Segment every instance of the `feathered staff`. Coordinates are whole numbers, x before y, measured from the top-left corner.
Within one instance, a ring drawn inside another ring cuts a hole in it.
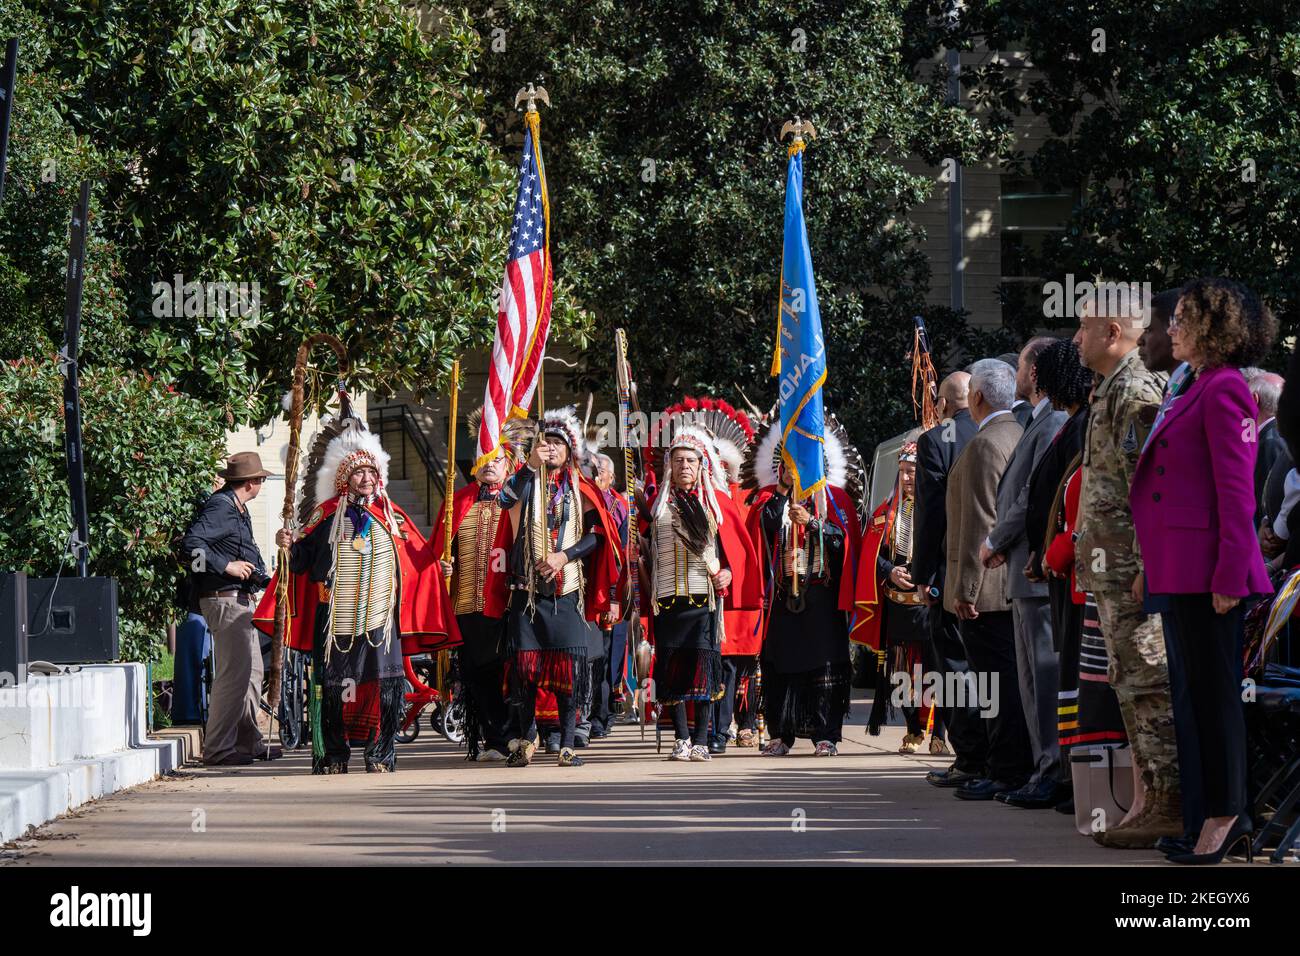
[[[285,495],[282,510],[282,529],[289,531],[293,517],[300,449],[300,438],[304,407],[304,392],[308,358],[312,348],[323,344],[329,346],[338,358],[340,383],[349,370],[349,363],[346,349],[336,337],[327,333],[316,333],[304,340],[298,351],[295,364],[290,413],[290,432],[285,474]],[[268,677],[268,704],[272,714],[278,713],[281,692],[283,646],[288,620],[289,588],[290,577],[288,548],[280,547],[277,552],[277,584],[274,623]]]
[[[634,676],[639,687],[648,675],[648,667],[639,666],[644,652],[640,621],[638,512],[636,498],[636,459],[630,421],[633,410],[634,390],[627,354],[627,342],[625,330],[616,329],[616,374],[619,410],[619,439],[624,452],[624,494],[628,510],[627,523],[628,534],[626,559],[628,570],[627,619],[628,623],[627,644],[632,650],[634,661],[638,663]],[[643,693],[641,722],[641,733],[644,740],[647,703]]]
[[[937,375],[932,359],[928,334],[923,318],[917,314],[914,318],[915,327],[912,354],[912,394],[915,411],[920,420],[922,430],[927,430],[940,422],[936,406],[937,396]]]

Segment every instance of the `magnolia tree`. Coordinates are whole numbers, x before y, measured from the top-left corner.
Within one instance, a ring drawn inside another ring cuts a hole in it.
[[[661,407],[686,392],[710,390],[739,404],[742,392],[765,411],[775,398],[774,382],[768,376],[776,327],[781,260],[786,152],[778,133],[796,115],[813,123],[819,135],[805,153],[805,210],[829,360],[828,403],[865,445],[913,423],[907,383],[914,313],[928,314],[938,343],[955,344],[963,324],[949,312],[923,309],[929,271],[908,213],[936,187],[936,179],[904,170],[903,158],[918,153],[938,165],[945,156],[971,160],[991,147],[970,114],[946,105],[943,78],[921,70],[907,58],[908,3],[791,4],[772,0],[683,4],[666,0],[634,5],[605,0],[494,3],[475,23],[488,49],[475,68],[498,126],[510,121],[514,92],[523,80],[541,80],[555,105],[542,116],[558,246],[556,269],[598,323],[587,366],[590,384],[608,386],[612,380],[612,334],[618,325],[628,328],[632,367],[647,407]]]

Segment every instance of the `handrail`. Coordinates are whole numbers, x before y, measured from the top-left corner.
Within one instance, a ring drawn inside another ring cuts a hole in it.
[[[371,430],[381,435],[386,431],[400,430],[410,441],[426,470],[428,477],[426,484],[426,518],[433,526],[437,517],[432,506],[432,494],[435,484],[439,489],[445,485],[446,471],[441,459],[433,450],[417,421],[405,405],[390,405],[368,408],[367,415]],[[402,479],[408,478],[405,446],[403,442],[402,463]],[[450,427],[456,427],[455,423],[450,423]]]

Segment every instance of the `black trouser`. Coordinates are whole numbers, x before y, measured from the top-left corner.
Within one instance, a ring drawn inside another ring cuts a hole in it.
[[[609,682],[612,694],[617,694],[621,688],[626,667],[628,623],[618,623],[610,632],[611,638],[609,649]]]
[[[1010,611],[983,611],[978,617],[961,622],[961,632],[971,670],[976,679],[968,684],[968,695],[979,686],[981,676],[992,699],[990,712],[979,717],[988,735],[988,749],[984,775],[990,779],[1018,786],[1023,785],[1033,771],[1032,751],[1020,694],[1012,615]]]
[[[695,724],[693,734],[688,733],[688,727],[686,707],[685,702],[679,702],[672,706],[672,714],[675,736],[677,740],[691,739],[693,745],[702,746],[707,746],[712,707],[708,702],[696,701],[694,705],[695,711]]]
[[[756,726],[756,713],[751,701],[753,675],[757,658],[741,656],[723,656],[724,695],[712,704],[713,736],[720,738],[725,737],[735,717],[738,731],[746,729],[754,730]],[[746,695],[743,701],[739,698],[738,689],[746,676],[751,680],[745,685]]]
[[[591,661],[591,674],[592,700],[590,714],[591,729],[593,733],[603,733],[608,732],[610,720],[610,703],[611,689],[609,660],[611,652],[612,635],[610,630],[602,630],[603,655]]]
[[[395,769],[395,739],[404,711],[405,677],[378,679],[380,727],[367,744],[364,761],[368,767],[383,764],[391,771]],[[347,765],[351,753],[344,722],[344,704],[345,688],[341,684],[323,688],[321,708],[321,727],[326,759],[317,765],[321,767],[337,764]]]
[[[943,693],[936,695],[935,705],[943,704],[939,709],[949,742],[956,756],[955,765],[962,772],[980,774],[984,772],[988,757],[988,725],[979,715],[978,707],[969,699],[964,702],[950,700],[946,690],[954,684],[949,674],[968,674],[970,669],[958,619],[939,605],[930,607],[930,619],[932,640],[929,651],[935,664],[934,669],[944,675]]]
[[[1173,627],[1165,630],[1166,641],[1170,641],[1169,668],[1184,801],[1184,826],[1190,826],[1186,811],[1186,794],[1190,791],[1202,795],[1202,817],[1232,817],[1246,811],[1246,747],[1244,714],[1241,691],[1244,608],[1240,603],[1225,615],[1215,613],[1210,594],[1169,595]],[[1182,760],[1184,738],[1188,738],[1198,757],[1190,768]],[[1185,689],[1188,707],[1181,713],[1179,706],[1180,686]],[[1188,776],[1194,774],[1200,778],[1189,786]]]
[[[556,696],[560,727],[560,747],[572,749],[574,745],[577,714],[577,705],[573,696],[556,692]],[[521,696],[522,700],[516,711],[516,720],[517,736],[527,740],[537,740],[536,707],[536,690],[531,688]]]
[[[512,714],[504,689],[504,662],[497,662],[477,668],[466,674],[465,679],[470,691],[474,714],[477,720],[477,733],[488,748],[506,753],[512,730]]]

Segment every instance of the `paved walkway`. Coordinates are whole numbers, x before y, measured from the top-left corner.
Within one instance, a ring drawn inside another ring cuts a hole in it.
[[[897,755],[902,728],[891,727],[872,739],[863,726],[867,707],[857,702],[838,758],[816,759],[804,740],[788,758],[760,758],[755,751],[734,749],[706,764],[670,763],[655,755],[652,731],[642,744],[638,728],[621,724],[611,737],[582,752],[587,766],[563,770],[544,754],[528,769],[466,763],[461,752],[426,727],[416,743],[400,747],[398,774],[311,777],[307,752],[301,750],[271,764],[227,770],[199,769],[103,799],[41,829],[34,840],[24,841],[7,866],[205,864],[281,865],[618,863],[1019,864],[1162,864],[1155,853],[1106,851],[1073,831],[1072,820],[1051,811],[1023,811],[995,803],[964,803],[921,779],[945,759]]]

